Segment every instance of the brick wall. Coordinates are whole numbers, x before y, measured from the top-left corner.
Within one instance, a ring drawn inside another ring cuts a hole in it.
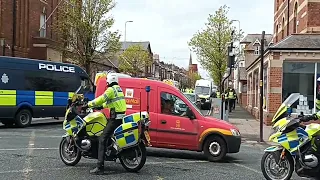
[[[33,37],[40,37],[39,27],[40,29],[40,14],[44,11],[47,17],[48,18],[52,11],[58,4],[58,0],[24,0],[20,1],[16,0],[16,34],[14,52],[14,56],[20,57],[24,57],[40,59],[46,59],[46,54],[48,54],[41,49],[43,48],[37,48],[33,47]],[[6,49],[6,55],[12,56],[13,34],[13,0],[1,0],[0,3],[0,38],[5,38],[7,43],[12,49]],[[46,38],[52,39],[56,40],[57,38],[51,30],[54,18],[57,16],[55,12],[47,22],[47,27]],[[33,53],[32,49],[37,49]],[[2,54],[2,48],[1,51],[1,56]]]
[[[309,2],[305,0],[298,0],[294,1],[287,0],[275,0],[275,5],[274,28],[274,33],[276,38],[274,38],[274,43],[278,42],[289,35],[295,33],[305,33],[306,28],[311,27],[320,27],[320,2]],[[295,11],[295,5],[297,2],[297,11]],[[298,26],[295,25],[298,20]],[[282,29],[284,35],[282,37]],[[317,32],[316,29],[312,31]],[[282,22],[284,17],[284,23]],[[289,28],[289,34],[287,33]],[[289,8],[288,5],[288,1],[289,1]],[[289,13],[289,19],[288,16],[288,11]],[[277,30],[277,25],[279,26]],[[297,14],[297,16],[294,15]],[[296,27],[296,32],[295,30]]]

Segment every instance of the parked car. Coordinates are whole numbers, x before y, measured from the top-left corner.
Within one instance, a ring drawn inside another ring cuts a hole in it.
[[[183,93],[186,97],[200,109],[201,107],[201,99],[197,94],[191,93]]]

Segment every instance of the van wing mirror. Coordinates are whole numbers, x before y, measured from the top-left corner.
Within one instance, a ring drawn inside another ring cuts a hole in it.
[[[191,120],[195,119],[195,116],[191,109],[189,107],[186,109],[186,113],[187,117],[191,118],[189,119]]]

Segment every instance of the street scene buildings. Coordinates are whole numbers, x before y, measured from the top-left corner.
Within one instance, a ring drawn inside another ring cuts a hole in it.
[[[308,115],[316,112],[315,105],[315,101],[318,90],[317,78],[319,77],[320,47],[320,16],[319,12],[320,2],[316,1],[301,0],[297,1],[279,0],[275,0],[274,23],[274,34],[266,34],[265,39],[265,48],[263,73],[264,97],[264,123],[269,125],[273,115],[284,99],[294,92],[298,92],[304,95],[305,104],[301,105],[293,105],[293,113],[298,113],[303,112]],[[261,34],[247,34],[241,42],[244,47],[245,66],[247,78],[241,89],[241,105],[257,118],[259,117],[259,95],[260,91],[259,87],[260,75],[260,56]]]

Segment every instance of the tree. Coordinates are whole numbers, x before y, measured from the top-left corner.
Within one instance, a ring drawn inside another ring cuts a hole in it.
[[[131,45],[131,46],[127,48],[124,52],[119,55],[119,67],[120,71],[122,71],[136,77],[142,72],[143,72],[146,66],[150,66],[152,63],[152,61],[149,52],[142,47],[144,46],[138,45]]]
[[[217,10],[214,15],[209,14],[208,21],[205,25],[207,27],[203,30],[198,32],[193,36],[188,44],[191,48],[197,55],[199,61],[202,66],[208,71],[212,78],[215,84],[217,84],[221,87],[222,80],[225,73],[227,69],[227,47],[231,41],[239,39],[242,35],[241,31],[237,33],[234,37],[231,37],[231,32],[236,28],[230,25],[233,23],[227,18],[228,10],[229,9],[225,4]]]
[[[115,2],[112,0],[85,0],[81,1],[75,0],[68,0],[68,2],[64,1],[65,3],[60,5],[58,11],[58,19],[54,25],[54,29],[63,45],[61,49],[63,53],[64,58],[69,59],[70,61],[83,67],[89,75],[91,74],[90,69],[90,64],[95,61],[99,60],[101,57],[111,59],[120,49],[119,35],[118,31],[111,32],[110,29],[114,23],[114,17],[108,16],[110,12],[115,6]]]
[[[198,73],[194,72],[189,72],[188,77],[190,81],[190,85],[188,86],[193,87],[194,87],[197,80],[201,79],[201,77]]]

